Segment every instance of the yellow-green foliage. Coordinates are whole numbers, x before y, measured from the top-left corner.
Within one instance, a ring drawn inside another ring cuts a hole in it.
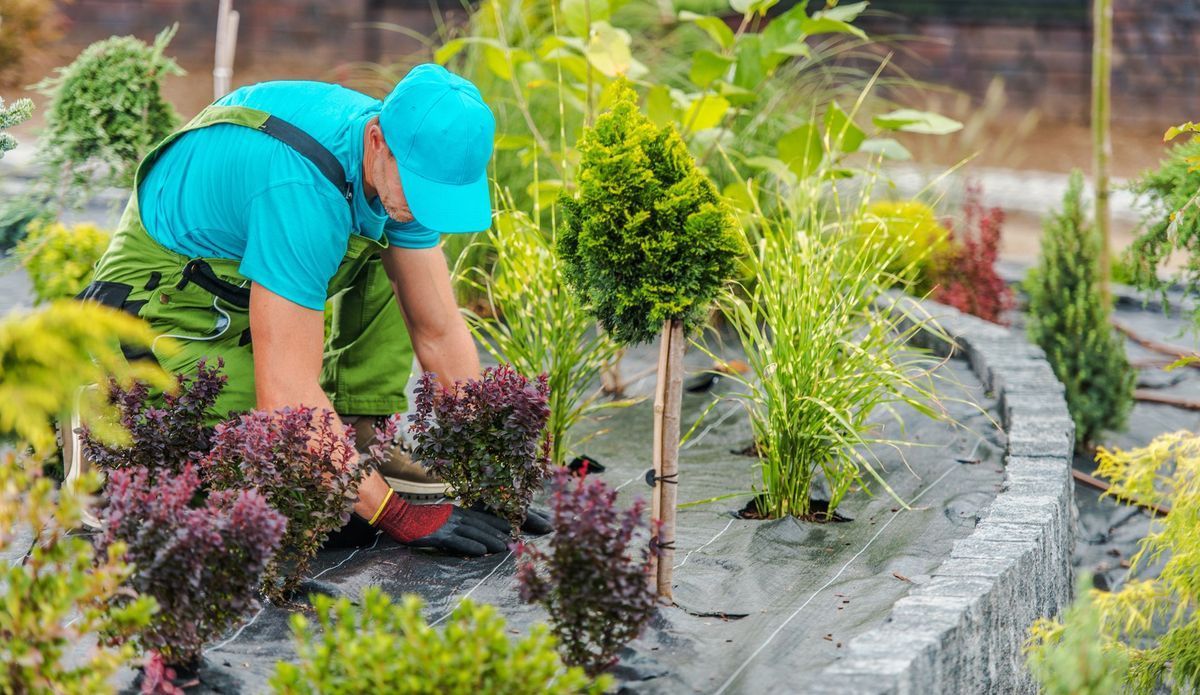
[[[89,283],[93,275],[95,264],[108,246],[112,234],[93,224],[84,223],[68,226],[60,222],[33,223],[28,229],[27,235],[16,247],[15,252],[30,278],[35,293],[39,301],[46,302],[74,297]]]
[[[886,271],[907,285],[915,294],[924,295],[933,289],[933,265],[950,250],[949,230],[940,223],[933,208],[919,201],[880,201],[869,204],[858,233],[865,243],[884,241],[880,248],[899,249],[887,262]]]
[[[85,477],[77,488],[57,493],[52,482],[38,475],[39,465],[10,453],[0,460],[0,551],[11,551],[20,538],[19,529],[38,529],[37,539],[23,562],[0,564],[0,693],[82,695],[114,691],[108,680],[118,667],[134,658],[134,646],[127,642],[118,648],[99,643],[78,660],[69,656],[93,635],[101,634],[108,638],[125,639],[147,623],[155,607],[153,599],[141,597],[115,608],[108,604],[120,592],[129,591],[122,586],[133,570],[121,561],[125,548],[119,544],[111,545],[105,557],[95,559],[92,544],[86,537],[67,535],[79,523],[84,498],[98,487],[95,477]]]
[[[1168,690],[1173,693],[1195,693],[1200,686],[1200,550],[1200,436],[1186,431],[1158,436],[1148,447],[1128,451],[1099,449],[1097,474],[1113,481],[1109,494],[1169,506],[1172,512],[1157,522],[1132,560],[1131,576],[1159,561],[1166,561],[1157,579],[1132,579],[1115,593],[1091,591],[1090,599],[1099,615],[1099,630],[1089,624],[1086,611],[1069,611],[1062,623],[1042,621],[1035,625],[1031,642],[1031,661],[1046,663],[1053,661],[1068,669],[1069,660],[1054,656],[1060,645],[1087,639],[1099,642],[1108,657],[1128,663],[1121,675],[1126,690],[1145,695]]]
[[[118,421],[106,402],[103,389],[80,389],[91,384],[105,384],[110,376],[127,385],[134,379],[143,380],[158,388],[170,389],[173,382],[159,367],[143,362],[128,364],[118,348],[118,342],[133,346],[149,346],[155,335],[144,322],[122,313],[93,304],[61,301],[35,312],[11,314],[0,322],[0,439],[24,441],[40,452],[46,452],[55,444],[52,419],[78,404],[81,415],[98,436],[111,441],[120,441],[124,433],[111,423]],[[106,413],[111,417],[95,417]]]
[[[1066,611],[1062,623],[1044,618],[1034,622],[1026,647],[1029,667],[1046,695],[1109,695],[1118,691],[1129,663],[1122,652],[1106,650],[1096,635],[1100,634],[1102,619],[1089,591],[1090,577],[1081,577],[1077,585],[1078,600]],[[1071,625],[1072,629],[1066,630],[1063,623]]]
[[[607,676],[592,682],[581,669],[565,667],[555,651],[555,640],[544,624],[535,625],[528,636],[515,643],[510,641],[505,621],[493,607],[463,600],[448,618],[441,632],[430,626],[422,615],[422,600],[411,594],[395,605],[378,587],[370,587],[355,606],[347,597],[336,601],[320,594],[312,598],[320,629],[319,634],[301,613],[291,618],[299,663],[279,663],[271,683],[275,692],[287,695],[381,693],[392,695],[481,695],[485,693],[528,693],[549,694],[602,693],[612,682]]]

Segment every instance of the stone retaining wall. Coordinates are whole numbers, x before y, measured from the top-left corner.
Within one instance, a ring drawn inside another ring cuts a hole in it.
[[[927,311],[954,341],[953,346],[924,331],[920,341],[940,354],[964,356],[986,387],[998,396],[1003,427],[1008,437],[1005,487],[968,538],[955,542],[949,557],[928,580],[895,604],[887,623],[849,642],[845,656],[822,673],[811,692],[849,695],[959,693],[1036,693],[1037,689],[1025,667],[1021,649],[1029,625],[1038,617],[1056,615],[1070,603],[1073,584],[1072,558],[1075,511],[1071,470],[1074,430],[1059,381],[1054,376],[1041,350],[1011,331],[936,303],[905,300],[917,316]]]

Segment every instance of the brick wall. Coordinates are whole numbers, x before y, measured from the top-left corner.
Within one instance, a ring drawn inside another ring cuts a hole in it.
[[[912,55],[897,54],[896,61],[916,77],[980,95],[996,75],[1004,78],[1010,105],[1019,109],[1038,108],[1045,116],[1085,123],[1089,118],[1092,33],[1088,2],[1056,2],[1039,13],[1005,12],[1004,2],[981,3],[970,0],[879,0],[872,5],[877,12],[863,20],[866,28],[874,34],[917,37],[906,45]],[[1157,126],[1200,118],[1200,0],[1114,0],[1113,117],[1117,123]],[[990,15],[962,11],[964,7],[990,5]]]

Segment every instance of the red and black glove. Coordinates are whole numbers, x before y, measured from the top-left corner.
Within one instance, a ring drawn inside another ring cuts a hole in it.
[[[413,547],[432,548],[466,556],[481,556],[506,550],[510,539],[508,522],[491,514],[465,509],[449,504],[417,505],[408,503],[390,492],[370,524],[382,530],[399,543]]]

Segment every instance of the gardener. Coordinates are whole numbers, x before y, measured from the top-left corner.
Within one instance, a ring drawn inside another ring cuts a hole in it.
[[[475,346],[456,305],[438,234],[482,231],[490,226],[491,206],[486,169],[493,148],[494,118],[474,84],[429,63],[412,69],[383,102],[339,86],[314,82],[269,82],[238,89],[210,106],[148,154],[137,170],[134,191],[110,246],[97,265],[95,280],[81,296],[137,314],[182,348],[171,352],[157,341],[148,353],[125,355],[131,359],[153,357],[170,372],[192,371],[200,360],[221,358],[229,381],[217,402],[218,413],[303,406],[331,409],[355,425],[360,447],[370,437],[376,419],[406,410],[405,388],[415,357],[446,384],[480,375]],[[477,556],[506,549],[508,524],[492,515],[445,504],[410,505],[392,490],[441,497],[446,487],[400,450],[387,468],[371,474],[360,487],[354,513],[401,543]],[[325,339],[327,300],[332,324]]]

